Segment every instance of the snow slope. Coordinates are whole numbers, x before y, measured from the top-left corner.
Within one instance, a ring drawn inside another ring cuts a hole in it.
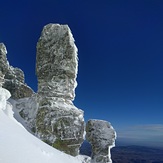
[[[17,122],[13,116],[12,105],[8,102],[6,102],[6,98],[7,100],[11,94],[6,90],[2,88],[0,88],[0,163],[81,163],[85,161],[82,161],[83,157],[73,157],[57,150],[51,147],[32,135],[18,122]]]

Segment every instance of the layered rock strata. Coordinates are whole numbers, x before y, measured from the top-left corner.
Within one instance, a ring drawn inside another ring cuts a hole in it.
[[[37,45],[36,72],[38,79],[38,110],[36,118],[36,132],[37,136],[47,143],[58,149],[74,156],[78,155],[79,148],[83,140],[84,126],[83,111],[75,107],[72,102],[75,96],[75,89],[77,85],[76,81],[77,73],[78,62],[77,53],[77,49],[74,43],[74,39],[68,26],[66,25],[53,24],[49,24],[44,27],[38,42]]]
[[[110,149],[115,146],[116,133],[115,131],[109,122],[101,120],[89,120],[86,125],[86,140],[91,144],[92,148],[91,163],[110,163],[112,162],[111,158]]]

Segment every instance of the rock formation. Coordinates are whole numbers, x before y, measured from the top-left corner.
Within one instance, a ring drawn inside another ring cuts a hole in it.
[[[33,91],[26,83],[25,85],[24,77],[24,73],[21,69],[12,67],[13,66],[10,66],[5,76],[5,81],[3,85],[3,87],[10,91],[11,95],[13,96],[10,96],[14,99],[19,99],[27,97],[31,97],[34,92]]]
[[[0,42],[0,91],[5,91],[8,99],[11,92],[11,97],[10,101],[17,110],[15,116],[19,116],[16,118],[20,120],[20,116],[24,119],[23,124],[26,129],[50,145],[73,156],[79,155],[79,148],[83,142],[84,124],[83,111],[75,107],[72,101],[75,99],[75,89],[77,85],[76,81],[78,64],[77,49],[74,43],[74,40],[68,25],[49,24],[44,27],[38,42],[37,45],[36,68],[36,72],[38,80],[38,94],[34,93],[32,89],[25,84],[23,71],[21,69],[10,66],[6,56],[7,52],[5,45]],[[92,146],[92,163],[107,163],[111,162],[110,153],[110,148],[114,146],[116,134],[112,126],[108,122],[100,120],[89,120],[86,126],[86,139]],[[2,98],[0,95],[0,100],[4,100]]]
[[[17,112],[20,114],[15,114],[15,116],[19,116],[20,115],[24,119],[24,123],[23,124],[30,132],[34,133],[35,129],[35,118],[37,110],[36,95],[30,87],[26,84],[25,83],[24,78],[24,73],[21,69],[10,66],[6,56],[7,52],[5,45],[2,43],[0,43],[0,87],[6,88],[4,89],[0,89],[7,92],[10,92],[11,96],[10,102],[12,103],[17,110]],[[17,117],[15,117],[19,120],[21,118]]]
[[[9,64],[7,60],[6,53],[7,55],[7,51],[5,45],[2,43],[0,43],[0,86],[2,86],[4,82],[4,77],[9,68]]]
[[[77,54],[77,49],[74,43],[74,40],[68,25],[49,24],[44,27],[40,38],[37,44],[36,72],[38,79],[38,110],[36,120],[36,132],[37,136],[47,143],[58,149],[74,156],[78,155],[79,148],[83,140],[84,127],[83,112],[74,106],[72,102],[75,96],[75,89],[77,85],[76,81],[78,61]]]
[[[3,87],[10,91],[11,94],[13,99],[18,99],[26,97],[30,97],[34,93],[32,89],[28,86],[25,84],[24,79],[24,73],[21,69],[10,66],[6,56],[7,52],[5,45],[2,43],[0,43],[0,83],[3,83]]]
[[[92,148],[92,154],[91,158],[92,158],[91,162],[94,163],[110,163],[112,162],[110,153],[110,149],[115,146],[116,133],[115,131],[109,122],[101,120],[89,120],[86,125],[86,140],[91,144]]]

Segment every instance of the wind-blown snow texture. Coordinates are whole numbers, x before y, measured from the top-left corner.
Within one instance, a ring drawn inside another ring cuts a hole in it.
[[[29,133],[21,124],[17,122],[13,116],[12,106],[9,102],[5,101],[10,97],[10,92],[3,88],[0,88],[0,163],[85,163],[83,157],[76,157],[76,158],[61,152],[51,147]]]

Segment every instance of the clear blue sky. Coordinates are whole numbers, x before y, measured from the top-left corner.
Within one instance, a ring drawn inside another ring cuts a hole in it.
[[[84,110],[86,120],[93,118],[109,120],[117,131],[119,137],[133,140],[144,137],[148,135],[148,139],[158,140],[163,144],[163,0],[68,0],[18,0],[12,1],[6,0],[1,3],[0,16],[1,20],[0,31],[0,42],[4,42],[7,47],[8,53],[8,59],[11,65],[21,68],[25,73],[26,79],[26,83],[36,91],[37,89],[37,81],[35,73],[36,44],[40,35],[43,26],[49,23],[54,23],[67,24],[70,26],[78,48],[79,61],[78,86],[76,90],[76,98],[74,102],[76,106]]]

